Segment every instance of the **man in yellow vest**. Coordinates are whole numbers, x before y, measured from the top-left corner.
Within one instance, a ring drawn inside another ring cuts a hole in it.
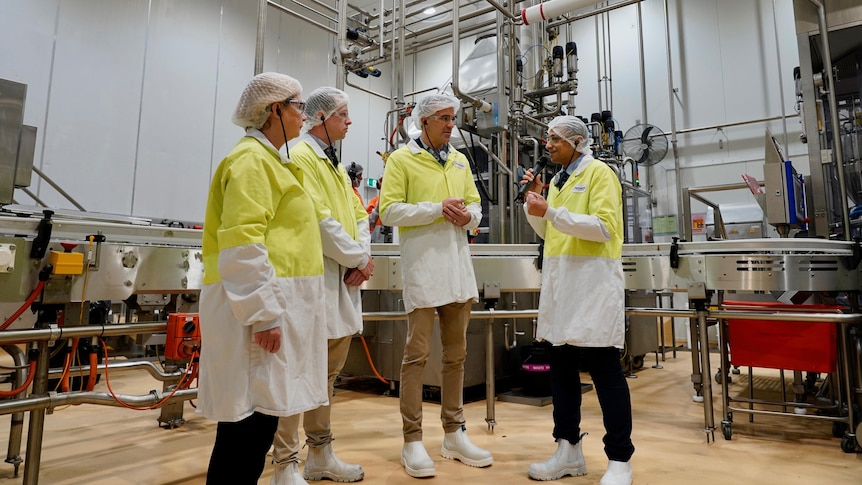
[[[320,225],[323,247],[325,296],[319,310],[324,316],[328,349],[328,396],[333,396],[335,380],[345,365],[352,337],[363,330],[360,285],[369,278],[374,267],[370,253],[370,236],[367,213],[354,193],[347,171],[339,160],[333,144],[345,138],[350,124],[347,94],[335,88],[323,87],[313,91],[307,99],[305,127],[307,131],[291,149],[291,160],[305,172],[304,188],[315,201],[323,215]],[[302,421],[309,452],[303,472],[306,480],[328,479],[338,482],[355,482],[364,479],[364,470],[360,465],[343,463],[332,450],[331,405],[326,405],[304,413]],[[289,464],[298,462],[299,444],[298,428],[299,414],[281,419],[274,443],[273,458],[277,472]],[[295,485],[287,475],[275,473],[271,485]]]
[[[379,206],[382,224],[399,228],[404,305],[408,315],[408,327],[400,378],[400,402],[404,440],[401,461],[407,474],[413,477],[429,477],[435,475],[435,465],[422,444],[422,393],[424,368],[429,354],[435,314],[439,315],[442,356],[441,419],[445,434],[441,452],[444,458],[458,460],[470,466],[485,467],[494,463],[491,453],[474,445],[467,437],[462,403],[464,368],[467,353],[466,334],[472,304],[479,297],[468,244],[466,231],[478,227],[482,216],[479,195],[466,157],[449,145],[459,101],[451,96],[431,95],[419,101],[412,111],[413,122],[422,134],[391,154],[385,167],[386,184],[382,187]]]
[[[564,168],[553,178],[547,200],[537,192],[542,187],[541,178],[528,169],[523,182],[531,184],[524,206],[530,224],[545,243],[537,332],[537,338],[553,344],[550,355],[554,426],[553,435],[559,445],[550,460],[530,465],[528,475],[535,480],[555,480],[568,475],[576,476],[585,475],[587,470],[582,451],[580,369],[583,362],[593,381],[602,411],[606,433],[603,440],[609,465],[600,485],[630,485],[632,481],[631,457],[635,451],[631,441],[632,417],[630,393],[619,360],[619,351],[624,345],[625,320],[624,283],[621,259],[623,236],[622,197],[620,181],[610,167],[591,156],[589,131],[583,121],[573,116],[558,116],[549,123],[546,147],[553,162]]]

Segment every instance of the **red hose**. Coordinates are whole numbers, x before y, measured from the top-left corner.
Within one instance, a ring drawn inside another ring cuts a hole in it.
[[[45,281],[40,280],[36,287],[30,295],[25,302],[17,311],[0,326],[0,330],[4,330],[16,320],[25,310],[29,308],[41,292],[45,285]]]
[[[21,387],[7,391],[0,391],[0,397],[10,397],[15,396],[26,390],[30,385],[34,379],[37,362],[34,358],[29,364],[29,370],[27,378],[25,382]]]

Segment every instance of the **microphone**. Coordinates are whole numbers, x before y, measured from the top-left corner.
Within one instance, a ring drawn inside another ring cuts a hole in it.
[[[538,175],[551,162],[547,156],[543,156],[539,158],[536,164],[533,168],[534,177]],[[526,194],[528,192],[529,188],[532,184],[532,182],[522,185],[514,201],[523,202]]]

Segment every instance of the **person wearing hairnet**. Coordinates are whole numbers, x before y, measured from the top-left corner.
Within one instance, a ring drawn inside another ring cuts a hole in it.
[[[463,376],[467,350],[466,333],[472,305],[479,297],[467,239],[467,230],[478,228],[482,215],[479,195],[466,157],[448,144],[459,105],[458,99],[443,95],[431,95],[420,100],[412,110],[413,123],[421,130],[421,135],[390,155],[383,174],[386,180],[380,195],[380,217],[385,226],[398,226],[400,241],[404,304],[408,317],[407,337],[400,374],[400,403],[404,440],[401,462],[407,474],[413,477],[429,477],[435,475],[435,465],[422,444],[422,393],[424,368],[429,355],[435,314],[439,315],[442,352],[441,420],[445,434],[441,450],[442,457],[476,467],[485,467],[494,463],[491,453],[474,445],[467,437],[463,409]]]
[[[292,416],[329,403],[326,388],[326,334],[319,303],[324,291],[324,267],[319,226],[321,218],[311,197],[303,187],[303,171],[279,152],[286,141],[298,136],[305,117],[300,83],[281,73],[263,73],[254,77],[244,89],[231,120],[245,130],[245,134],[217,167],[209,190],[203,233],[202,257],[205,271],[199,305],[201,332],[206,342],[201,349],[198,412],[218,422],[215,441],[207,473],[207,484],[257,484],[281,416]],[[306,484],[294,463],[287,469],[292,485]]]
[[[589,133],[585,124],[575,116],[558,116],[549,123],[546,147],[553,162],[564,168],[553,178],[547,200],[537,192],[542,186],[540,177],[528,169],[521,182],[531,184],[524,206],[530,224],[545,243],[537,332],[537,338],[551,343],[550,358],[554,429],[557,450],[549,460],[531,465],[527,473],[535,480],[555,480],[568,475],[579,476],[588,473],[582,450],[581,417],[581,363],[589,371],[602,411],[605,430],[604,448],[610,462],[600,485],[628,485],[632,483],[631,457],[635,451],[631,440],[632,416],[630,392],[620,363],[619,349],[624,347],[625,320],[624,285],[621,257],[623,238],[622,193],[620,183],[612,168],[591,157]]]
[[[319,225],[323,243],[325,302],[319,310],[324,316],[328,350],[328,396],[332,398],[335,380],[345,365],[353,335],[363,331],[360,285],[369,278],[374,267],[370,253],[370,236],[367,213],[353,192],[346,169],[339,161],[333,143],[345,138],[351,123],[348,110],[348,97],[346,93],[335,88],[323,87],[313,91],[307,98],[305,127],[307,131],[291,149],[291,161],[301,168],[304,174],[303,186],[319,207],[324,216]],[[331,405],[326,405],[305,412],[302,419],[308,447],[308,454],[304,469],[304,479],[309,480],[328,479],[339,482],[355,482],[364,479],[364,470],[360,465],[343,463],[332,450]],[[300,445],[298,433],[299,414],[280,419],[274,442],[273,460],[278,470],[298,461]],[[293,482],[277,480],[274,475],[273,485],[285,485]]]

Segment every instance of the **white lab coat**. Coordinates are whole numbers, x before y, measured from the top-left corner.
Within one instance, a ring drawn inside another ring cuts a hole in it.
[[[560,190],[552,185],[548,198],[549,207],[543,218],[529,215],[527,203],[524,208],[528,221],[539,237],[546,239],[543,262],[537,331],[537,338],[558,345],[566,344],[584,347],[623,347],[625,336],[625,287],[620,255],[622,242],[621,189],[615,174],[607,165],[587,155]]]
[[[323,265],[318,225],[320,218],[311,199],[301,186],[303,172],[284,158],[258,130],[249,130],[248,134],[220,164],[211,184],[203,235],[204,283],[200,299],[202,346],[200,364],[198,411],[210,419],[227,422],[240,421],[255,412],[276,416],[289,416],[328,404],[327,379],[327,350],[324,324],[320,308],[323,292]],[[263,349],[254,341],[253,333],[278,327],[282,334],[281,348],[273,354]]]
[[[472,174],[465,156],[450,146],[445,168],[412,140],[408,145],[392,153],[388,159],[384,177],[386,182],[381,190],[381,219],[386,226],[399,226],[402,280],[405,311],[409,313],[418,308],[434,308],[456,302],[478,301],[478,289],[469,249],[466,231],[477,228],[482,218],[480,200]],[[464,198],[472,220],[466,225],[459,228],[442,217],[442,201],[447,197]]]
[[[325,297],[320,309],[325,316],[327,339],[335,339],[361,333],[363,329],[360,287],[349,286],[344,283],[345,272],[351,268],[365,268],[370,254],[370,235],[367,213],[354,193],[349,177],[343,165],[339,164],[336,170],[313,135],[305,133],[297,144],[291,148],[291,161],[304,169],[303,186],[312,196],[324,216],[319,223],[323,248]]]

